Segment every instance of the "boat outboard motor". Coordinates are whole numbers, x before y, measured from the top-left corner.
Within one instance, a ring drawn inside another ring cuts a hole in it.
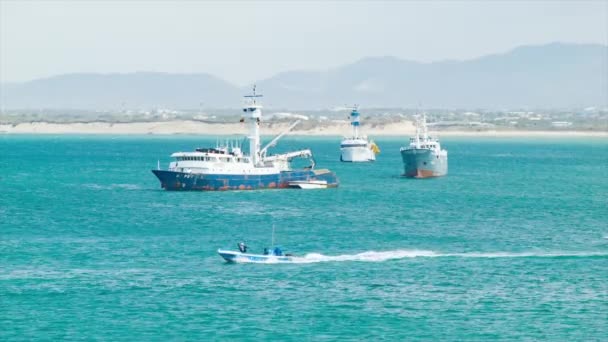
[[[247,251],[247,247],[245,243],[241,242],[239,244],[238,242],[238,247],[240,252],[242,253],[246,253]]]

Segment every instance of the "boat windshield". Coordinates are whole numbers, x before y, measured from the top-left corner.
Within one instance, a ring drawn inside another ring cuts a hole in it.
[[[267,248],[264,248],[263,253],[264,255],[283,256],[283,252],[281,248],[279,247],[269,248],[265,247]]]

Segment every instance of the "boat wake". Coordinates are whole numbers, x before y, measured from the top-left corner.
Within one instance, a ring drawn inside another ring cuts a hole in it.
[[[438,258],[436,257],[453,258],[561,258],[584,257],[608,257],[608,252],[522,252],[518,253],[504,252],[476,253],[478,252],[458,253],[442,253],[426,250],[396,250],[392,251],[385,251],[381,252],[371,251],[355,254],[349,254],[333,256],[328,256],[316,253],[310,253],[302,257],[294,257],[291,263],[310,263],[351,261],[366,262],[381,262],[389,260],[412,258]]]
[[[139,185],[133,184],[110,184],[106,185],[94,184],[84,184],[83,186],[90,189],[97,190],[138,190],[142,189]]]

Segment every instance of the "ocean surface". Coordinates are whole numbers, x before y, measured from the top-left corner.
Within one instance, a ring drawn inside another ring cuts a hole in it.
[[[296,341],[348,340],[495,340],[608,341],[608,139],[506,139],[446,138],[442,142],[449,152],[449,174],[445,178],[418,180],[399,178],[402,169],[399,150],[406,137],[376,139],[382,151],[374,164],[340,164],[337,138],[286,137],[279,145],[282,150],[310,147],[315,152],[318,167],[333,169],[341,180],[340,188],[324,190],[272,190],[221,192],[164,192],[150,170],[157,167],[157,159],[165,169],[171,152],[216,144],[213,137],[177,136],[0,136],[0,340],[273,340]],[[215,251],[219,248],[236,248],[236,242],[245,241],[255,252],[270,244],[272,225],[276,225],[275,241],[301,257],[295,264],[225,264]]]

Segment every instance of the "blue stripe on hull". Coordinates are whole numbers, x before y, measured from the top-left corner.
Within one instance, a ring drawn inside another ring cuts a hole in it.
[[[186,191],[190,190],[201,191],[236,190],[249,190],[273,188],[288,188],[291,181],[297,181],[322,180],[327,181],[328,187],[337,187],[339,182],[335,174],[329,171],[297,170],[268,175],[248,175],[196,174],[170,171],[160,170],[151,170],[161,182],[161,187],[167,190],[182,190]]]

